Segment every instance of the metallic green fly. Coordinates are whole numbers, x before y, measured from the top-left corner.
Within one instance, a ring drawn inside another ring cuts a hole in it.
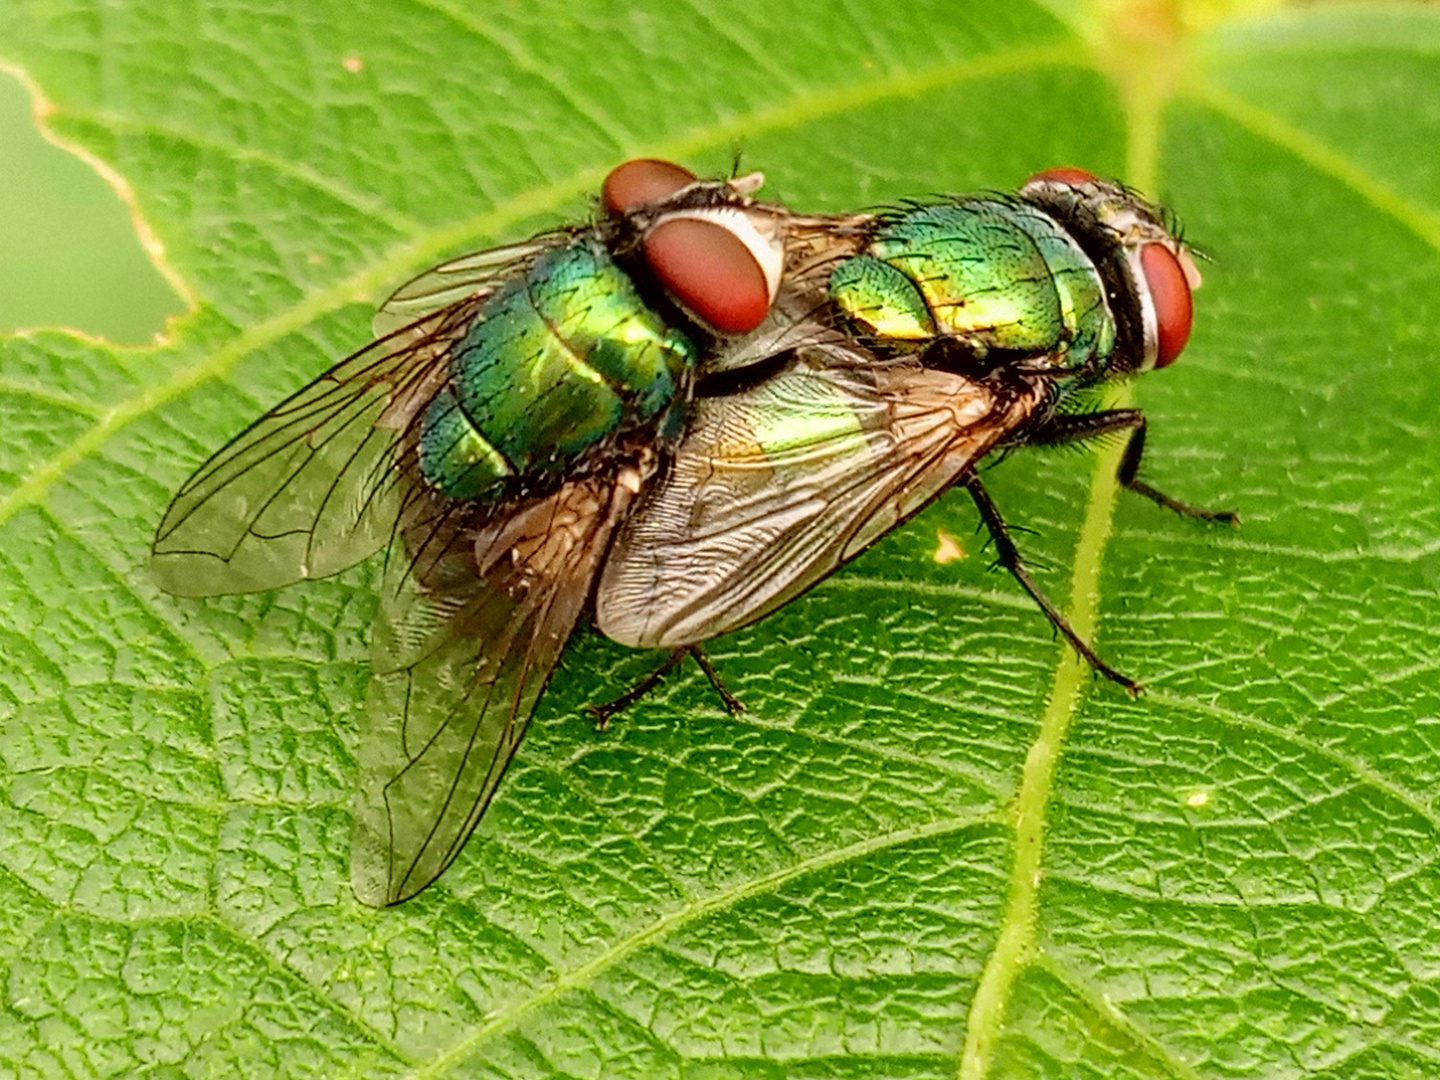
[[[595,220],[445,263],[398,290],[376,316],[377,340],[259,419],[203,465],[178,493],[156,533],[152,568],[163,589],[192,596],[270,589],[335,573],[388,546],[385,587],[373,643],[374,675],[361,734],[351,882],[360,901],[377,905],[403,901],[433,882],[456,856],[491,800],[571,633],[585,616],[616,642],[704,660],[696,646],[775,611],[956,483],[970,491],[1007,567],[1097,671],[1136,689],[1079,638],[1031,580],[974,467],[991,450],[1131,431],[1121,482],[1183,513],[1220,518],[1167,498],[1137,480],[1145,428],[1138,410],[1076,412],[1072,404],[1096,384],[1173,362],[1189,335],[1194,264],[1159,212],[1130,191],[1072,168],[1039,173],[1014,196],[955,197],[851,216],[805,216],[752,199],[759,175],[706,182],[674,164],[641,158],[609,175]]]

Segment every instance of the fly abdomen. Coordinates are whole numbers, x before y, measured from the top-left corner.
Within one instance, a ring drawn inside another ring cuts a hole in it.
[[[429,403],[422,418],[418,451],[421,475],[452,498],[476,498],[504,477],[515,475],[513,466],[475,427],[463,412],[451,387],[445,386]]]
[[[453,498],[483,498],[504,477],[540,470],[557,471],[610,435],[649,423],[663,412],[683,385],[695,358],[695,348],[684,334],[668,327],[642,300],[628,276],[620,270],[601,243],[585,238],[540,255],[526,271],[506,283],[485,303],[473,325],[452,351],[449,385],[430,402],[421,423],[419,455],[422,477]]]

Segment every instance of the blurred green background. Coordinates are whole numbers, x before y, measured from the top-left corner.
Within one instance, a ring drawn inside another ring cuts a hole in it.
[[[163,331],[166,316],[184,310],[184,304],[146,255],[124,202],[90,165],[44,139],[36,129],[26,88],[15,78],[0,71],[0,334],[35,326],[69,326],[122,343],[146,343]]]

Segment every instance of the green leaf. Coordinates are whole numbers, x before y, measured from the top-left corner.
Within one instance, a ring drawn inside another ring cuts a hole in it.
[[[0,7],[0,59],[23,70],[48,100],[50,132],[115,169],[196,302],[162,347],[126,350],[52,331],[0,341],[0,1075],[35,1077],[843,1077],[1418,1078],[1440,1074],[1440,596],[1435,334],[1440,305],[1440,16],[1433,8],[1315,8],[1252,18],[1149,4],[1131,11],[1008,1],[847,5],[396,2],[384,5],[37,1]],[[940,190],[1012,187],[1033,169],[1064,162],[1123,177],[1171,202],[1211,261],[1184,361],[1133,388],[1151,420],[1147,477],[1182,498],[1243,512],[1238,533],[1181,520],[1113,490],[1114,455],[1018,453],[988,476],[1048,588],[1150,694],[1136,701],[1088,676],[982,550],[966,500],[951,496],[787,610],[716,645],[715,661],[750,711],[732,719],[691,672],[598,734],[578,710],[631,684],[655,659],[582,634],[483,826],[440,885],[400,908],[374,912],[353,902],[345,873],[353,754],[376,567],[268,595],[196,602],[164,597],[146,577],[149,536],[175,486],[245,422],[364,341],[372,301],[426,263],[582,214],[607,167],[632,154],[678,157],[702,172],[728,169],[735,147],[795,207],[831,211]],[[936,561],[942,529],[968,557]]]

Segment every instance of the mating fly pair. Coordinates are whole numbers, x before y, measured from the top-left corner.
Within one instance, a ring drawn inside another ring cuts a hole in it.
[[[806,216],[752,199],[761,177],[701,181],[678,165],[641,158],[621,165],[607,177],[595,220],[445,263],[402,287],[378,312],[375,341],[257,420],[201,467],[176,495],[156,534],[152,566],[160,586],[181,596],[266,590],[338,572],[388,546],[384,592],[373,639],[374,671],[361,735],[351,883],[363,903],[394,904],[424,889],[452,862],[489,803],[571,634],[584,617],[618,643],[703,657],[694,646],[753,622],[799,595],[955,484],[970,491],[1005,565],[1094,669],[1134,691],[1137,685],[1102,661],[1031,580],[975,468],[991,450],[1130,432],[1120,482],[1184,514],[1225,519],[1168,499],[1137,479],[1146,426],[1139,410],[1079,411],[1096,385],[1173,362],[1190,333],[1195,267],[1158,210],[1127,189],[1070,167],[1037,174],[1015,194],[948,197],[847,216]]]

